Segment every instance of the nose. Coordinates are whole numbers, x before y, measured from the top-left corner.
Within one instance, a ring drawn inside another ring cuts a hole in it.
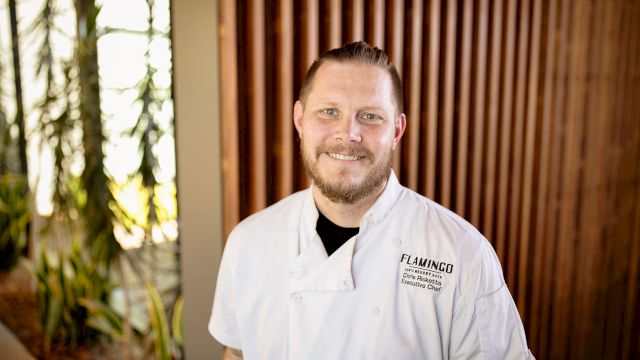
[[[345,116],[340,119],[337,125],[334,137],[337,141],[346,143],[357,142],[361,142],[361,131],[360,124],[354,116]]]

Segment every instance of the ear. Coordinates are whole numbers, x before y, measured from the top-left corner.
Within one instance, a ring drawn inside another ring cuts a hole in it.
[[[401,113],[396,119],[394,125],[394,134],[393,147],[391,148],[395,149],[405,131],[406,127],[406,117],[404,113]]]
[[[294,124],[298,132],[299,137],[302,137],[302,127],[304,108],[300,100],[299,100],[295,102],[293,110],[293,118]]]

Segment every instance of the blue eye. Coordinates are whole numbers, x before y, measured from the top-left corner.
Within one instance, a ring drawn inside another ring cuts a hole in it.
[[[362,119],[367,122],[378,122],[382,120],[383,119],[379,116],[375,114],[371,113],[362,113],[361,116]]]
[[[337,110],[334,108],[323,109],[324,114],[328,115],[329,116],[333,116],[337,115]]]

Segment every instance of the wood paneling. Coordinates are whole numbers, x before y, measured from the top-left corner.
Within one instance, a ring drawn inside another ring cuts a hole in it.
[[[408,48],[404,50],[409,52],[410,64],[404,69],[409,73],[409,76],[403,76],[405,93],[405,110],[408,120],[405,135],[399,147],[404,148],[403,165],[401,171],[398,175],[405,179],[405,185],[417,192],[418,188],[420,150],[419,145],[420,133],[421,101],[421,94],[423,90],[423,82],[421,77],[412,77],[411,74],[421,73],[423,61],[423,24],[424,6],[422,0],[413,0],[409,11],[410,17],[410,38],[407,42]]]
[[[293,91],[293,56],[293,0],[278,1],[277,7],[278,11],[276,19],[276,52],[279,56],[274,65],[277,73],[276,92],[279,96],[275,97],[276,105],[276,118],[269,120],[275,122],[276,133],[274,137],[273,160],[276,166],[273,176],[275,180],[275,200],[279,200],[292,193],[294,180],[293,163],[296,159],[294,155],[294,127],[292,121],[278,121],[278,119],[291,119],[293,115],[291,100],[294,96]]]
[[[461,26],[462,34],[460,58],[461,66],[459,78],[458,82],[460,87],[459,94],[458,117],[457,121],[458,133],[457,162],[456,173],[455,204],[455,211],[461,216],[465,216],[467,185],[467,171],[469,155],[468,147],[469,143],[470,108],[471,90],[471,78],[472,52],[474,4],[474,1],[465,1],[463,9],[463,18]]]
[[[220,15],[224,197],[226,235],[239,220],[309,184],[299,158],[299,140],[292,125],[291,112],[304,73],[320,52],[348,41],[365,40],[386,50],[403,77],[408,128],[392,163],[403,184],[449,207],[472,222],[494,246],[524,322],[530,347],[538,358],[586,359],[591,358],[640,359],[639,276],[640,244],[640,2],[620,0],[456,0],[350,0],[270,1],[220,0]]]
[[[439,97],[440,52],[440,35],[442,22],[441,4],[441,0],[431,0],[426,8],[427,11],[425,29],[428,35],[427,54],[425,64],[427,68],[425,73],[423,68],[423,73],[417,76],[427,83],[427,88],[423,98],[423,104],[426,104],[425,112],[421,112],[421,116],[420,121],[425,123],[425,126],[421,126],[422,130],[422,139],[426,142],[421,155],[422,174],[424,179],[422,189],[418,188],[419,192],[432,199],[435,197],[436,170],[437,162],[438,121],[439,117],[438,104]],[[415,118],[407,121],[417,121]]]
[[[238,82],[237,39],[236,26],[236,1],[222,1],[220,5],[219,33],[220,39],[220,53],[225,55],[220,57],[220,78],[224,88],[221,104],[222,160],[224,220],[225,238],[228,234],[228,230],[240,221],[240,184],[239,143]]]

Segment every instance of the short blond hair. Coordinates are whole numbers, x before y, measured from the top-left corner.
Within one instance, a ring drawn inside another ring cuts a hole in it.
[[[361,41],[347,44],[341,47],[327,51],[314,61],[308,70],[304,78],[299,94],[299,99],[304,105],[308,95],[312,88],[315,75],[319,68],[323,63],[328,61],[341,62],[353,62],[371,65],[375,66],[384,70],[389,74],[392,82],[393,99],[398,114],[403,113],[403,89],[400,77],[395,67],[389,60],[389,58],[384,51],[376,47],[373,47],[365,42]]]

